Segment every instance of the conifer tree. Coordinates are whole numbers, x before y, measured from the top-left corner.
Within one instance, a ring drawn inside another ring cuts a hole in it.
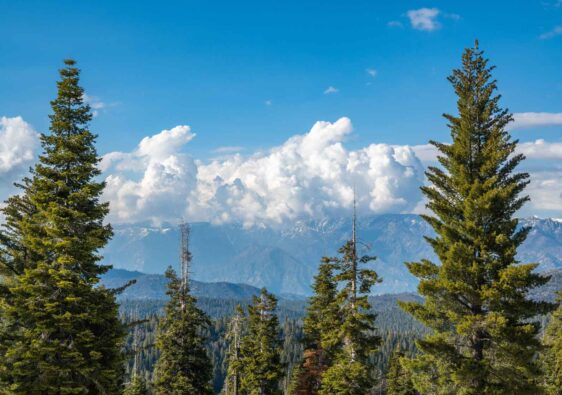
[[[339,307],[336,302],[337,288],[333,273],[334,267],[330,262],[324,261],[320,264],[318,273],[315,277],[313,288],[314,294],[309,300],[303,329],[304,335],[304,348],[303,360],[294,375],[292,393],[294,395],[312,395],[317,394],[320,388],[322,374],[330,365],[336,351],[341,344],[341,339],[335,336],[341,323],[340,320]]]
[[[165,309],[165,314],[160,323],[156,346],[160,351],[160,356],[155,367],[155,384],[156,394],[163,395],[196,395],[213,394],[210,382],[212,378],[212,366],[204,346],[203,330],[210,326],[210,321],[206,314],[196,306],[196,298],[191,295],[188,281],[185,282],[178,278],[174,270],[170,266],[165,273],[169,282],[167,294],[170,298]]]
[[[134,312],[132,325],[134,325],[134,329],[132,347],[132,351],[134,354],[134,361],[131,374],[131,378],[125,388],[123,395],[148,395],[148,389],[146,381],[140,370],[141,360],[141,350],[142,352],[139,329],[139,325],[144,321],[139,321],[138,312]]]
[[[238,305],[234,314],[229,323],[227,333],[225,338],[229,345],[227,356],[227,374],[225,380],[223,393],[226,395],[240,395],[240,380],[241,358],[240,350],[242,337],[244,334],[244,330],[246,317],[242,307]]]
[[[259,296],[254,296],[252,304],[248,308],[248,326],[246,335],[242,339],[240,350],[241,358],[240,364],[241,368],[241,381],[240,389],[242,394],[249,395],[273,395],[281,393],[279,384],[283,374],[283,367],[280,356],[281,348],[280,329],[278,319],[276,315],[277,299],[263,287]]]
[[[398,347],[393,353],[390,360],[389,369],[386,376],[386,395],[417,395],[418,393],[414,388],[409,372],[402,366],[401,359],[405,356]]]
[[[562,395],[562,303],[562,291],[559,292],[559,306],[552,314],[544,335],[544,343],[546,349],[542,357],[546,391],[548,395]]]
[[[64,68],[60,70],[61,79],[58,83],[58,97],[51,102],[52,109],[50,133],[40,135],[43,152],[29,177],[22,182],[23,195],[10,198],[4,211],[8,219],[1,238],[1,263],[12,271],[13,277],[7,281],[3,275],[3,321],[10,326],[11,334],[0,363],[0,381],[9,394],[58,394],[63,393],[84,394],[119,393],[124,369],[121,348],[125,331],[118,319],[118,309],[113,292],[97,286],[101,275],[110,268],[99,264],[100,256],[98,252],[112,236],[111,226],[102,223],[109,209],[108,204],[98,202],[105,184],[96,180],[100,173],[97,167],[99,160],[95,147],[96,136],[89,131],[88,125],[92,117],[90,108],[83,100],[84,91],[79,84],[79,72],[73,60],[66,60]]]
[[[352,239],[339,249],[340,257],[325,258],[323,261],[334,266],[336,270],[335,280],[340,285],[335,301],[339,308],[340,320],[340,325],[338,329],[327,336],[332,344],[341,343],[341,350],[336,354],[333,364],[323,373],[320,394],[325,395],[333,394],[348,395],[356,395],[368,393],[374,384],[374,380],[368,358],[380,345],[380,337],[376,335],[374,323],[376,316],[370,312],[371,306],[367,298],[373,285],[381,281],[374,270],[360,267],[377,258],[366,255],[359,257],[357,251],[356,228],[354,212]]]
[[[432,334],[417,343],[422,355],[406,364],[413,372],[413,382],[421,393],[488,394],[536,394],[538,369],[535,356],[540,346],[538,338],[539,324],[533,317],[551,310],[551,304],[527,299],[529,290],[549,280],[533,272],[537,264],[519,264],[516,258],[517,248],[525,239],[529,229],[519,227],[514,215],[529,198],[521,194],[528,183],[528,174],[514,171],[525,156],[516,152],[517,141],[512,141],[506,127],[512,118],[507,110],[500,108],[496,83],[491,74],[492,70],[476,42],[475,48],[466,49],[462,58],[462,67],[453,71],[449,79],[457,95],[458,116],[445,115],[451,132],[452,144],[431,142],[440,152],[438,159],[442,167],[429,167],[426,175],[431,185],[421,188],[428,199],[427,207],[435,214],[422,216],[436,231],[436,236],[427,238],[441,262],[440,266],[428,260],[407,264],[410,272],[420,279],[418,291],[424,298],[424,303],[401,303],[404,309],[433,330]]]
[[[127,385],[122,395],[147,395],[149,394],[146,381],[143,376],[139,375],[140,374],[135,374]]]

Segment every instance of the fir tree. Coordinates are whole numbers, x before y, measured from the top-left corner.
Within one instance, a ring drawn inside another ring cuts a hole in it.
[[[330,262],[325,261],[320,264],[318,273],[315,277],[313,288],[314,294],[309,300],[306,317],[304,319],[304,342],[305,348],[302,362],[294,376],[292,394],[297,395],[310,395],[317,394],[320,388],[322,375],[330,365],[335,352],[341,344],[340,339],[335,335],[341,323],[340,319],[339,308],[336,302],[337,288],[333,273],[334,267]]]
[[[392,354],[390,361],[389,369],[386,376],[386,381],[387,395],[414,395],[418,394],[414,387],[409,372],[402,366],[401,359],[405,356],[398,347]]]
[[[147,395],[149,394],[146,381],[142,375],[135,374],[127,385],[122,395]]]
[[[241,369],[241,383],[240,387],[241,393],[249,395],[271,395],[280,394],[279,384],[283,374],[283,367],[280,356],[281,350],[280,329],[278,319],[276,315],[277,299],[263,287],[259,296],[253,296],[253,302],[248,308],[248,330],[242,340],[240,349],[241,359],[240,363]]]
[[[73,60],[66,60],[58,86],[58,97],[51,102],[52,109],[50,134],[41,134],[43,153],[29,178],[23,179],[23,196],[10,198],[4,211],[7,217],[7,224],[2,235],[2,262],[14,275],[7,282],[4,275],[3,321],[11,326],[11,335],[0,361],[0,380],[7,392],[13,394],[50,394],[71,393],[76,394],[119,393],[123,371],[123,358],[121,347],[125,331],[118,319],[118,309],[113,292],[97,286],[100,276],[110,268],[98,263],[101,258],[98,252],[112,236],[111,226],[102,223],[108,211],[108,204],[98,202],[105,184],[95,180],[101,174],[97,167],[99,160],[95,147],[96,136],[87,129],[92,116],[89,106],[83,102],[84,91],[79,84],[79,72]]]
[[[225,338],[228,343],[227,364],[227,374],[225,380],[223,393],[226,395],[240,395],[240,380],[241,358],[240,350],[242,337],[244,333],[245,319],[246,319],[245,314],[241,306],[237,305],[234,316],[230,320]]]
[[[414,372],[413,381],[419,391],[425,393],[487,394],[536,394],[538,369],[535,356],[540,346],[538,339],[539,323],[532,318],[553,308],[550,304],[531,300],[527,296],[530,289],[545,283],[548,279],[532,272],[537,264],[519,264],[516,259],[517,248],[525,239],[529,229],[519,228],[514,215],[529,198],[521,194],[528,183],[528,174],[514,172],[524,156],[515,152],[517,142],[511,140],[505,128],[512,118],[508,111],[499,107],[500,96],[496,94],[496,82],[491,75],[492,69],[477,44],[464,52],[461,69],[455,69],[449,79],[458,97],[458,116],[445,115],[451,130],[452,144],[430,142],[440,151],[439,162],[442,167],[430,167],[426,174],[431,185],[422,188],[434,216],[424,215],[424,219],[433,227],[437,235],[427,239],[441,262],[440,266],[427,260],[407,264],[409,271],[421,280],[417,291],[426,298],[424,303],[402,303],[403,308],[434,331],[417,344],[423,355],[406,364]]]
[[[544,343],[546,349],[542,357],[544,372],[546,392],[550,395],[562,395],[562,303],[562,291],[559,292],[559,306],[550,317],[550,321],[545,331],[544,338]]]
[[[377,258],[366,255],[359,257],[357,253],[357,248],[355,218],[354,214],[352,239],[338,250],[342,257],[325,258],[324,262],[333,265],[336,270],[335,280],[340,285],[335,301],[339,308],[340,320],[339,329],[324,336],[329,339],[328,344],[341,344],[341,350],[337,352],[333,363],[323,375],[320,393],[324,395],[333,394],[365,394],[373,387],[374,383],[368,358],[380,345],[380,337],[376,335],[374,323],[376,316],[370,312],[371,307],[367,298],[373,285],[381,281],[375,271],[360,267]]]
[[[160,323],[156,346],[160,351],[160,356],[155,367],[155,384],[156,394],[165,395],[196,395],[213,394],[210,382],[212,378],[212,365],[205,349],[205,339],[202,335],[203,330],[210,326],[210,321],[206,314],[196,306],[196,298],[191,295],[189,288],[189,283],[178,278],[174,270],[170,266],[165,273],[169,282],[167,294],[170,298],[165,309],[165,314]]]

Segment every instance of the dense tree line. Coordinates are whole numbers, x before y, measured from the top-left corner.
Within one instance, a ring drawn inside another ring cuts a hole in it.
[[[375,311],[369,294],[381,279],[368,265],[376,257],[359,254],[354,222],[351,239],[340,248],[338,257],[322,257],[309,303],[281,302],[264,288],[250,301],[198,300],[192,295],[185,266],[180,277],[172,268],[168,269],[168,299],[163,302],[129,302],[119,308],[115,296],[123,289],[109,290],[99,285],[100,276],[110,268],[101,264],[99,252],[112,236],[112,227],[104,222],[110,206],[99,201],[105,184],[99,181],[96,135],[88,130],[92,115],[79,82],[80,72],[70,59],[60,71],[57,98],[51,102],[50,133],[41,135],[42,154],[28,176],[16,185],[21,191],[8,199],[2,209],[5,220],[0,233],[0,394],[201,394],[222,393],[231,395],[318,394],[358,395],[375,393],[410,394],[560,394],[562,381],[562,316],[560,304],[531,299],[528,293],[549,280],[533,271],[537,265],[518,262],[515,255],[530,229],[520,228],[514,214],[530,199],[523,193],[529,181],[528,174],[516,171],[523,158],[506,129],[513,117],[501,106],[492,68],[477,45],[464,51],[461,67],[448,78],[456,92],[458,115],[445,115],[451,132],[451,144],[432,142],[439,153],[437,166],[427,168],[428,185],[422,187],[430,213],[422,217],[434,228],[436,236],[427,239],[439,260],[406,263],[411,273],[420,279],[418,290],[423,299],[399,302],[410,319],[393,309]],[[182,263],[188,264],[192,257],[185,247]]]

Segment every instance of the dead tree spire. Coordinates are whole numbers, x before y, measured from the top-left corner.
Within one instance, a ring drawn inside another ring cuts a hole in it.
[[[181,241],[180,257],[181,265],[181,280],[182,310],[185,306],[185,296],[187,295],[189,287],[189,272],[191,260],[191,254],[189,250],[189,245],[190,227],[186,222],[182,222],[179,227],[180,227]]]

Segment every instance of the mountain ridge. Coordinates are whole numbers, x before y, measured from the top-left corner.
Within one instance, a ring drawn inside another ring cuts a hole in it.
[[[338,249],[351,235],[351,218],[335,218],[315,221],[298,221],[292,226],[282,228],[260,227],[246,228],[238,224],[213,225],[205,222],[192,223],[190,248],[193,255],[192,278],[198,281],[240,283],[260,288],[264,286],[278,294],[310,295],[314,275],[322,256],[336,254]],[[416,214],[386,214],[360,218],[358,225],[359,238],[363,245],[372,246],[369,251],[363,247],[363,252],[378,256],[372,267],[383,277],[383,283],[377,285],[374,290],[375,294],[409,292],[415,291],[418,280],[410,274],[403,263],[424,258],[436,260],[435,255],[423,236],[433,236],[430,226]],[[158,227],[142,225],[116,225],[114,238],[104,251],[104,263],[111,264],[115,267],[151,273],[163,273],[168,265],[178,266],[179,256],[179,235],[176,227],[165,225]],[[518,259],[524,262],[539,262],[539,271],[552,270],[562,267],[562,222],[552,219],[533,218],[521,219],[521,226],[531,226],[528,238],[519,251]]]

